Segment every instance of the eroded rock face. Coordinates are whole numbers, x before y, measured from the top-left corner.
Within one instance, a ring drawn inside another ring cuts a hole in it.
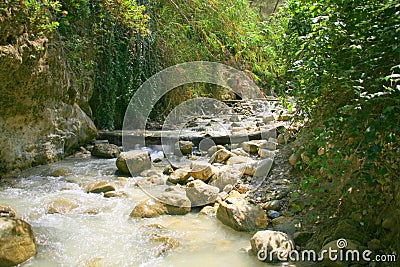
[[[28,223],[22,220],[8,217],[0,217],[0,266],[14,266],[19,264],[27,260],[36,254],[36,245],[32,228]]]
[[[29,41],[25,35],[16,33],[14,37],[17,42],[0,44],[0,148],[0,173],[8,173],[15,170],[56,161],[93,139],[97,134],[97,130],[89,116],[91,112],[88,102],[92,93],[93,84],[92,73],[80,73],[80,84],[75,82],[74,75],[67,70],[66,63],[62,58],[58,46],[48,46],[49,41],[44,38]],[[2,29],[7,20],[0,20],[0,27]]]

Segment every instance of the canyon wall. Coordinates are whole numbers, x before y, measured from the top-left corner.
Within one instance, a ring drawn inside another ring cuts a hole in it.
[[[33,37],[7,24],[5,20],[0,20],[1,36],[0,41],[0,175],[17,171],[24,168],[56,161],[71,153],[82,145],[93,139],[97,134],[97,130],[90,117],[91,111],[88,103],[93,90],[93,73],[89,70],[85,73],[80,73],[79,83],[75,82],[77,74],[71,71],[67,61],[63,56],[63,49],[62,42],[50,41],[43,37]],[[7,27],[12,30],[7,32]]]

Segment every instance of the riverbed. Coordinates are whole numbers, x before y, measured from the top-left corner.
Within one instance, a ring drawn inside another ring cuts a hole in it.
[[[0,202],[8,204],[17,212],[17,216],[25,220],[33,226],[39,253],[21,266],[219,266],[266,266],[266,264],[259,262],[255,256],[248,254],[245,250],[250,244],[251,233],[237,232],[219,222],[216,218],[205,215],[195,210],[186,215],[180,216],[163,215],[157,218],[141,219],[130,218],[129,214],[138,202],[147,198],[147,194],[135,185],[135,179],[116,175],[115,159],[88,158],[70,158],[49,165],[39,166],[24,171],[16,178],[8,178],[0,182]],[[106,198],[101,194],[86,193],[85,189],[92,181],[108,181],[116,185],[118,191],[124,192],[125,196]],[[61,213],[49,213],[49,208],[56,201],[65,201],[72,204],[73,208]],[[172,248],[165,244],[165,240],[174,244]]]

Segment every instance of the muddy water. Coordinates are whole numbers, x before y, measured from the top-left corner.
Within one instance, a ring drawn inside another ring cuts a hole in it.
[[[184,216],[165,216],[149,219],[130,219],[129,214],[136,204],[147,197],[144,192],[134,186],[134,179],[115,176],[115,160],[93,159],[69,159],[57,163],[33,168],[23,172],[19,178],[3,180],[0,185],[0,202],[10,204],[16,211],[18,216],[23,218],[33,226],[38,245],[38,255],[21,266],[209,266],[267,266],[253,257],[240,250],[249,246],[250,234],[237,232],[221,224],[218,220],[196,212],[192,212]],[[85,186],[95,180],[112,181],[118,189],[127,192],[129,196],[114,198],[104,198],[101,194],[85,194]],[[78,206],[65,214],[47,214],[48,207],[53,200],[66,200]],[[179,242],[177,247],[163,253],[163,243],[154,239],[155,236]]]

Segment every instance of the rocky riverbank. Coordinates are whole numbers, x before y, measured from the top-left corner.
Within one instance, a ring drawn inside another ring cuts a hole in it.
[[[293,173],[293,160],[289,160],[293,153],[290,143],[298,129],[289,123],[291,114],[277,105],[265,112],[259,112],[260,100],[236,103],[236,113],[224,119],[202,117],[192,119],[189,125],[192,131],[179,129],[187,135],[178,137],[183,140],[174,143],[174,149],[164,153],[164,157],[151,159],[150,153],[144,150],[135,150],[122,153],[117,160],[117,166],[120,172],[136,177],[136,184],[153,197],[140,202],[131,212],[130,216],[136,218],[148,218],[157,217],[164,214],[175,215],[185,214],[194,209],[200,210],[200,213],[213,217],[235,230],[255,233],[252,239],[250,252],[256,255],[267,248],[284,249],[287,253],[296,248],[300,249],[314,233],[302,226],[300,218],[294,217],[289,210],[291,195],[295,190],[299,181]],[[218,121],[229,134],[230,139],[219,134],[211,124]],[[106,133],[103,137],[109,136],[110,141],[120,144],[119,133]],[[242,141],[234,135],[239,132],[243,136],[250,134],[252,140]],[[94,148],[108,146],[111,152],[116,148],[112,145],[96,144]],[[147,137],[158,138],[157,133],[147,132]],[[152,144],[158,144],[157,139],[146,139]],[[201,127],[202,131],[193,131],[197,127]],[[159,190],[159,185],[164,185],[163,190]],[[152,190],[152,186],[157,186],[157,191]],[[223,143],[216,144],[216,139]],[[298,242],[297,248],[293,239]],[[205,147],[204,140],[208,142]]]
[[[150,142],[152,146],[126,151],[121,146],[110,144],[108,140],[97,140],[94,144],[83,147],[69,159],[79,160],[107,159],[108,165],[100,165],[77,176],[73,169],[61,168],[36,174],[55,183],[66,183],[55,188],[51,200],[42,208],[45,216],[97,216],[103,212],[101,207],[88,208],[85,199],[93,196],[99,203],[111,201],[120,208],[111,217],[124,213],[128,221],[133,220],[139,223],[173,217],[178,221],[193,215],[206,217],[215,225],[221,224],[232,230],[229,235],[237,236],[246,235],[248,247],[242,246],[247,256],[253,259],[251,265],[258,261],[290,262],[289,256],[307,249],[312,249],[318,254],[321,250],[338,249],[338,241],[345,236],[349,249],[379,251],[381,241],[377,239],[365,240],[362,227],[351,219],[340,221],[329,229],[318,227],[319,221],[310,221],[306,212],[317,208],[307,201],[312,199],[301,191],[301,179],[293,166],[298,160],[307,160],[295,155],[296,150],[302,141],[296,138],[299,126],[291,125],[290,117],[294,115],[276,104],[269,104],[269,110],[259,109],[261,102],[257,101],[235,103],[235,112],[221,118],[203,116],[191,119],[184,130],[178,129],[186,136],[172,136],[165,148],[156,142]],[[26,245],[30,253],[22,253],[22,248],[7,248],[8,254],[0,255],[5,267],[23,261],[35,254],[33,234],[28,223],[15,218],[15,212],[8,206],[2,206],[0,221],[6,226],[1,234],[2,242],[7,238],[9,244],[17,243],[21,235],[8,234],[15,223],[23,224],[32,242]],[[163,233],[167,230],[160,224],[151,235],[151,241],[160,244],[155,253],[156,257],[176,253],[183,246],[178,238]],[[363,261],[336,262],[324,257],[320,262],[292,262],[297,266],[307,266],[323,264],[327,266],[344,266],[363,264]],[[24,188],[20,183],[8,178],[1,183],[8,188]],[[228,136],[240,133],[241,138],[226,138],[221,132]],[[248,133],[253,134],[251,140],[241,140]],[[74,197],[63,196],[64,192],[74,192]],[[395,227],[386,221],[384,227]],[[135,198],[141,188],[141,198]],[[37,211],[29,216],[37,217]],[[177,140],[171,147],[170,141]],[[216,144],[215,139],[223,143]],[[101,178],[95,177],[101,173]],[[368,247],[361,245],[367,243]]]

